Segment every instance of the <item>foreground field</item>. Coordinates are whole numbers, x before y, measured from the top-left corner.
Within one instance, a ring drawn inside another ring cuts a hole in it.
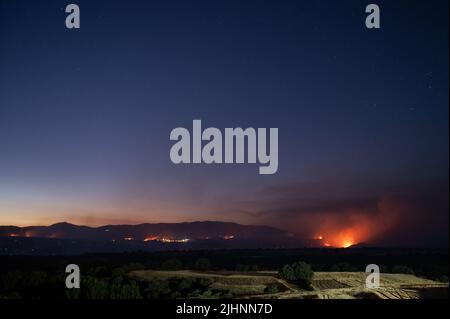
[[[420,299],[448,298],[448,285],[406,274],[381,274],[381,288],[368,290],[365,286],[366,274],[361,272],[315,272],[312,291],[303,291],[293,284],[279,278],[276,272],[256,272],[250,273],[228,272],[201,272],[185,270],[179,271],[167,271],[141,270],[131,272],[129,276],[140,281],[150,281],[155,279],[166,280],[173,278],[185,278],[206,279],[211,281],[211,289],[228,290],[235,298],[266,298],[291,299]]]

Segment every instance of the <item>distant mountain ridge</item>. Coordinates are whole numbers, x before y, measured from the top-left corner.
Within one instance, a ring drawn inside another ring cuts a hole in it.
[[[230,249],[255,249],[304,247],[304,242],[282,230],[267,226],[244,225],[228,222],[204,221],[202,222],[168,223],[128,225],[109,225],[94,227],[76,225],[65,222],[55,224],[48,226],[30,226],[26,227],[8,226],[0,226],[0,255],[75,255],[89,253],[114,253],[138,251],[193,250]]]
[[[157,223],[155,224],[147,223],[135,225],[108,225],[97,227],[93,227],[76,225],[65,222],[58,223],[48,226],[29,226],[25,227],[9,226],[0,226],[0,237],[52,238],[100,241],[104,241],[133,240],[137,241],[166,240],[180,240],[184,239],[193,240],[218,239],[253,239],[276,240],[290,237],[288,233],[282,230],[273,227],[252,225],[245,225],[229,222],[207,221],[201,221],[197,222],[169,223]]]

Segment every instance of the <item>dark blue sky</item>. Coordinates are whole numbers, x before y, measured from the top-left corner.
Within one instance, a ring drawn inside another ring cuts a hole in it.
[[[382,206],[389,198],[401,216],[411,214],[422,224],[425,217],[435,213],[434,224],[418,240],[448,239],[448,193],[449,127],[448,1],[371,1],[381,6],[381,30],[365,29],[365,1],[223,1],[125,1],[75,0],[81,9],[81,30],[65,29],[65,7],[69,1],[42,1],[0,0],[0,224],[44,224],[62,220],[92,224],[147,221],[228,220],[246,223],[270,224],[309,235],[322,225],[343,221],[342,229],[361,224],[358,213],[378,225],[386,220]],[[201,119],[204,126],[225,127],[279,127],[279,172],[272,176],[260,176],[256,165],[204,166],[175,166],[169,161],[170,131],[177,126],[191,127],[193,119]],[[418,229],[404,229],[405,236],[418,239]],[[442,228],[434,234],[430,231],[437,225]],[[420,198],[420,205],[410,200]]]

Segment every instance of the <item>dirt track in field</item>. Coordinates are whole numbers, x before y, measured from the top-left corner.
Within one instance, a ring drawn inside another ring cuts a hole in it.
[[[276,272],[267,272],[243,273],[227,271],[204,272],[184,270],[180,271],[165,271],[143,270],[130,273],[132,277],[141,280],[148,280],[152,278],[166,279],[176,277],[185,277],[208,278],[213,281],[213,287],[234,291],[237,298],[265,298],[288,299],[437,299],[448,298],[449,283],[441,283],[407,274],[380,274],[380,287],[375,289],[366,289],[366,273],[360,272],[319,272],[315,273],[311,291],[301,290],[296,285],[279,278]],[[277,283],[281,291],[277,293],[269,294],[263,293],[266,287]]]

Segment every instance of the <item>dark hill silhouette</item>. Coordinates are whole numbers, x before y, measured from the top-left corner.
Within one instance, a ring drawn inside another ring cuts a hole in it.
[[[53,255],[68,254],[78,254],[94,252],[106,252],[170,250],[185,249],[228,249],[304,247],[304,243],[300,240],[279,229],[267,226],[245,225],[229,222],[204,221],[198,222],[142,224],[134,225],[108,225],[97,227],[80,226],[64,222],[46,226],[30,226],[26,227],[6,226],[0,226],[0,250],[0,254],[49,254]]]
[[[48,238],[75,239],[104,240],[120,240],[125,238],[142,241],[150,237],[170,239],[216,239],[220,238],[235,239],[278,239],[290,236],[285,232],[276,228],[265,226],[244,225],[226,222],[214,222],[206,221],[204,222],[176,223],[162,223],[152,224],[148,223],[135,225],[109,225],[98,227],[79,226],[65,222],[54,224],[50,226],[30,226],[26,227],[6,226],[0,226],[0,236],[19,237]]]

